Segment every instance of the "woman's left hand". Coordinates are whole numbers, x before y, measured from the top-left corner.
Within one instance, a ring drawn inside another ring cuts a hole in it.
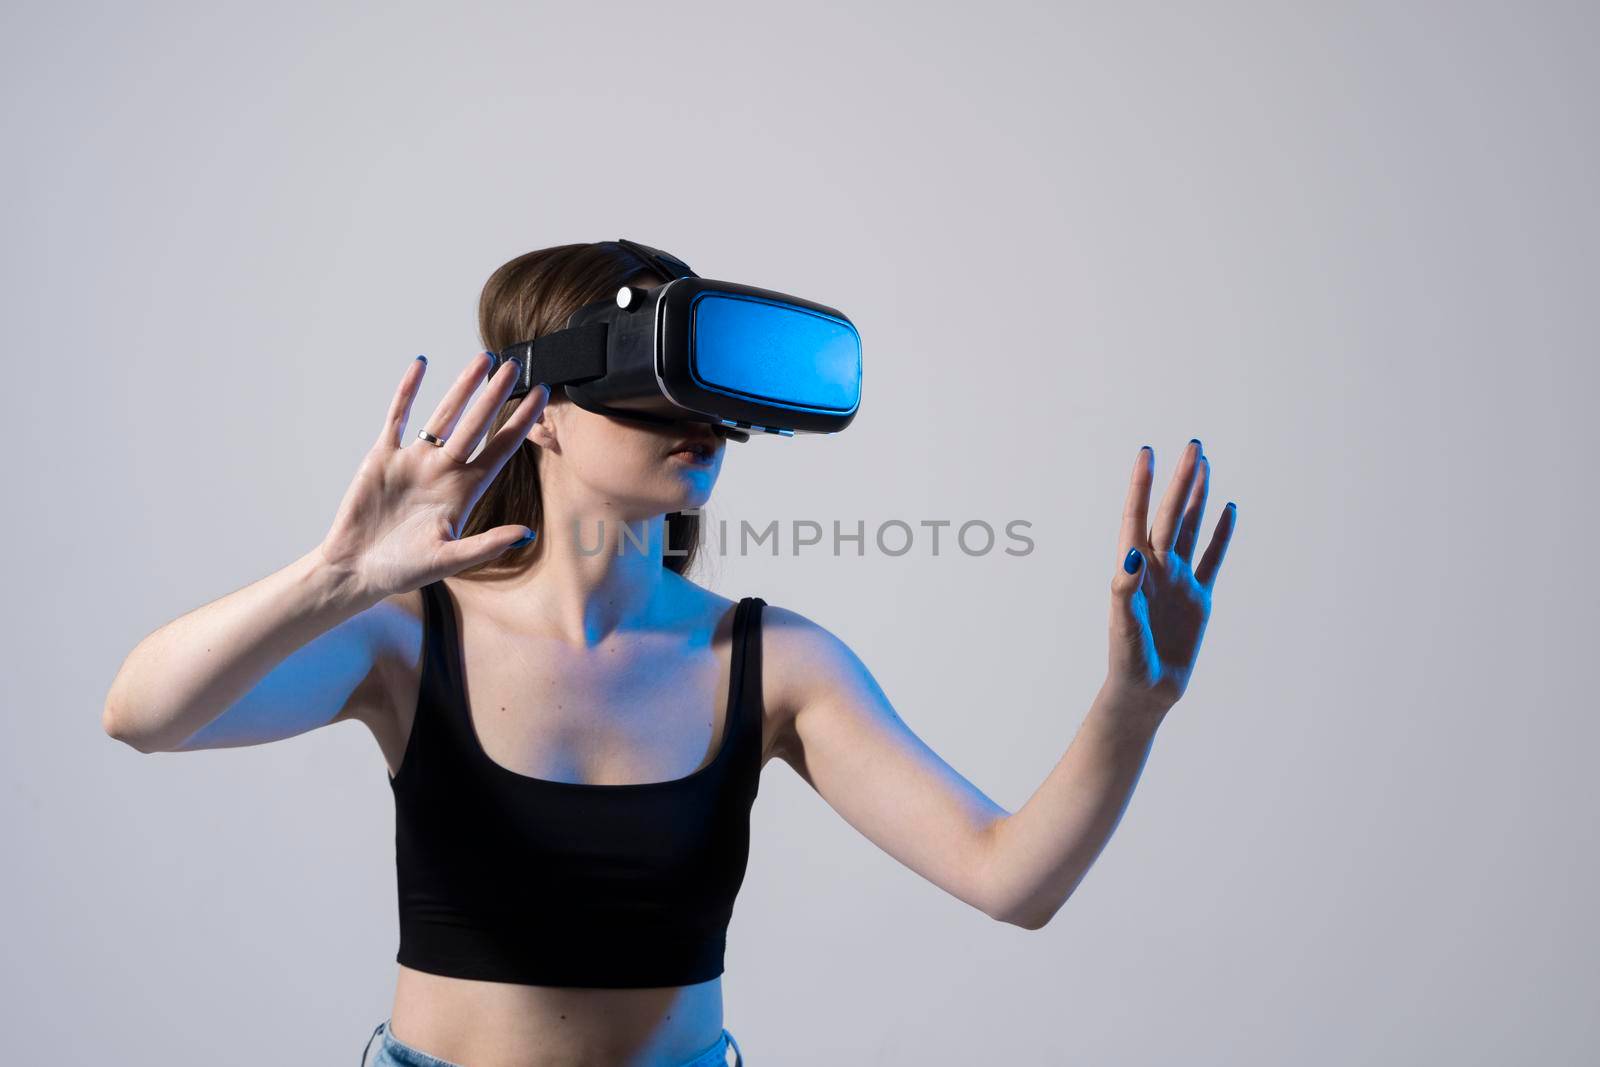
[[[1160,504],[1152,527],[1147,525],[1148,502],[1153,480],[1154,453],[1148,446],[1140,450],[1127,496],[1119,541],[1122,563],[1112,584],[1109,669],[1105,687],[1114,701],[1151,712],[1158,721],[1182,696],[1193,672],[1211,609],[1213,587],[1235,526],[1236,509],[1231,502],[1225,506],[1198,567],[1191,564],[1208,493],[1209,465],[1198,440],[1190,441]]]

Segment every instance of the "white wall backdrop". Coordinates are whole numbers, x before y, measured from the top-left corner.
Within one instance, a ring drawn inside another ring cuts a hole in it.
[[[1002,805],[1019,808],[1064,750],[1100,681],[1122,495],[1137,448],[1153,444],[1161,488],[1188,438],[1202,438],[1215,476],[1203,537],[1228,499],[1240,513],[1196,681],[1163,728],[1117,835],[1056,921],[1036,933],[996,924],[907,871],[856,833],[781,762],[767,766],[724,976],[727,1020],[754,1064],[1579,1064],[1595,1047],[1596,851],[1592,421],[1596,376],[1597,17],[1588,3],[1040,4],[980,4],[9,4],[0,16],[3,335],[9,391],[4,702],[0,738],[3,1043],[17,1063],[350,1063],[392,999],[396,937],[391,800],[376,743],[352,723],[260,748],[143,756],[102,734],[101,703],[124,654],[158,625],[285,565],[319,540],[409,358],[455,369],[475,350],[478,288],[505,259],[550,244],[629,237],[675,251],[702,273],[815,297],[850,314],[866,342],[865,404],[851,429],[830,439],[758,440],[727,459],[712,518],[1031,522],[1032,553],[791,554],[714,558],[703,581],[802,611],[852,643],[914,730]],[[433,373],[415,410],[430,411],[450,375]]]

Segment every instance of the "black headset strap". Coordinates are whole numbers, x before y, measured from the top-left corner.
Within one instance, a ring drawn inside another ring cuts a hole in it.
[[[490,377],[504,360],[517,359],[521,365],[519,380],[508,399],[525,394],[542,382],[550,385],[553,393],[555,386],[592,380],[604,375],[608,324],[599,322],[561,330],[530,341],[520,342],[493,356],[495,360],[489,371]],[[683,420],[636,412],[615,411],[596,408],[614,417],[665,425],[673,425]],[[723,427],[718,430],[727,438],[741,442],[749,440],[749,433],[732,427]]]
[[[604,376],[606,369],[607,323],[599,322],[555,331],[530,341],[519,342],[496,354],[488,375],[497,371],[501,362],[515,358],[522,364],[519,382],[512,392],[513,397],[527,393],[537,384],[545,383],[551,386],[589,381]],[[699,276],[680,259],[662,250],[620,238],[616,243],[644,259],[654,271],[670,282],[679,278]]]
[[[601,377],[605,373],[608,324],[603,321],[556,331],[530,341],[518,342],[497,354],[489,372],[491,376],[503,361],[517,359],[521,365],[518,385],[513,389],[511,397],[527,393],[537,384],[545,383],[551,386],[588,381]]]
[[[655,272],[662,276],[664,280],[669,281],[684,277],[699,277],[684,261],[662,250],[626,239],[618,239],[615,243],[628,249],[647,261]]]

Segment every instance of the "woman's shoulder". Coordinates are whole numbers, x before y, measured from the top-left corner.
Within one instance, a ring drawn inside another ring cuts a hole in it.
[[[770,663],[778,670],[791,672],[797,678],[837,675],[841,670],[851,670],[858,659],[846,640],[818,620],[782,604],[767,602],[762,611],[763,651]]]
[[[783,725],[807,704],[857,684],[867,675],[865,666],[846,640],[817,620],[795,609],[762,597],[764,604],[760,612],[759,634],[763,696],[769,716]]]
[[[848,646],[836,635],[820,623],[794,609],[772,601],[756,592],[737,592],[735,596],[723,595],[679,574],[669,572],[679,595],[696,601],[714,617],[731,617],[734,609],[742,599],[757,598],[761,601],[760,625],[763,637],[763,651],[814,662],[848,652]]]

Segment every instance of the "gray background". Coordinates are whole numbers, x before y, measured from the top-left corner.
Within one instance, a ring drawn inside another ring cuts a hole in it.
[[[1159,487],[1188,437],[1201,436],[1215,469],[1205,534],[1230,498],[1240,518],[1195,682],[1162,731],[1119,832],[1068,906],[1039,933],[999,925],[937,890],[858,836],[782,763],[768,765],[725,975],[727,1020],[753,1063],[1579,1063],[1596,1040],[1594,607],[1594,483],[1584,422],[1596,386],[1596,12],[1588,4],[769,5],[747,3],[466,5],[7,4],[0,21],[4,100],[4,337],[10,392],[3,734],[4,1046],[18,1063],[350,1063],[391,1002],[396,938],[391,799],[373,738],[353,723],[254,749],[143,756],[104,737],[98,715],[122,656],[161,623],[282,567],[319,540],[409,358],[432,358],[422,413],[478,345],[473,314],[482,280],[505,259],[548,244],[626,236],[677,251],[703,273],[820,298],[853,316],[868,352],[863,414],[846,434],[735,449],[710,506],[714,519],[1031,521],[1033,553],[726,556],[701,577],[727,596],[756,593],[826,624],[859,651],[907,721],[964,775],[1014,811],[1060,757],[1100,681],[1122,493],[1139,445],[1155,446]]]

